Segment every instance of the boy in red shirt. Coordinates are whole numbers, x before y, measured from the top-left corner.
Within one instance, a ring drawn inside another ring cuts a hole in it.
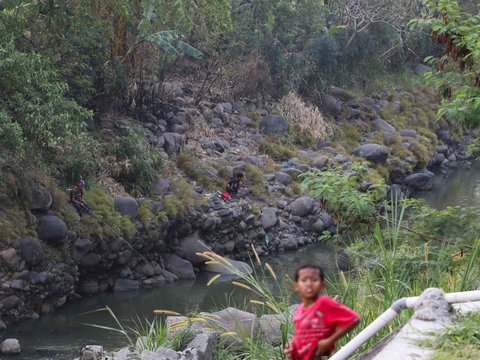
[[[360,319],[359,315],[347,307],[338,303],[333,299],[319,293],[325,288],[324,275],[323,271],[320,266],[307,264],[298,268],[295,274],[295,281],[294,286],[295,290],[300,296],[302,301],[295,313],[293,319],[295,331],[294,337],[290,345],[285,350],[285,355],[292,360],[314,360],[319,359],[323,356],[329,356],[334,350],[336,341],[350,331],[359,323]]]

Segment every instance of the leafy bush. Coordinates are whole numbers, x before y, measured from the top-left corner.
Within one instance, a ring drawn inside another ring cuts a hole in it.
[[[163,160],[159,152],[147,142],[145,138],[130,127],[122,127],[123,134],[114,140],[112,152],[115,157],[116,164],[120,166],[113,175],[114,178],[123,183],[127,190],[137,193],[148,193],[163,166]]]
[[[13,131],[14,139],[5,145],[15,146],[13,150],[26,151],[35,154],[35,149],[42,150],[55,151],[61,140],[81,133],[85,126],[85,120],[91,117],[92,113],[81,107],[74,101],[65,97],[69,87],[62,82],[49,60],[36,52],[24,53],[16,50],[13,39],[0,46],[0,67],[2,92],[0,94],[0,136],[4,137],[6,133]]]
[[[379,179],[378,182],[369,187],[367,191],[360,191],[359,188],[361,183],[366,177],[370,170],[365,163],[356,163],[351,165],[346,169],[338,167],[324,171],[310,171],[301,175],[303,177],[302,190],[308,191],[314,195],[320,197],[325,203],[328,209],[332,212],[335,219],[339,222],[338,226],[340,230],[358,230],[363,225],[369,227],[376,221],[375,215],[378,213],[378,203],[384,196],[386,192],[386,188],[383,179]]]
[[[93,233],[115,236],[124,236],[128,238],[134,235],[136,230],[131,219],[127,216],[123,216],[114,209],[114,200],[102,187],[93,187],[95,188],[85,190],[85,199],[93,211],[93,215],[86,215],[82,216],[81,223],[85,226],[81,226],[79,230],[81,231],[83,236],[88,236]]]

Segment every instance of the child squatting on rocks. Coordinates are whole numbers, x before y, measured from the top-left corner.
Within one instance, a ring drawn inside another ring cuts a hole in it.
[[[331,355],[335,348],[335,342],[358,325],[360,318],[358,314],[344,305],[338,303],[333,299],[320,293],[325,288],[324,273],[321,267],[311,264],[299,266],[295,274],[294,290],[300,295],[301,303],[295,313],[293,319],[295,332],[291,344],[285,348],[285,355],[292,360],[316,360],[322,357]]]

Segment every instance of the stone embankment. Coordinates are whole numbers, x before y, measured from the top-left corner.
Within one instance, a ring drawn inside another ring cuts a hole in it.
[[[205,103],[198,107],[192,106],[180,87],[165,84],[165,94],[171,96],[172,111],[152,111],[139,126],[147,139],[167,158],[174,159],[181,152],[200,157],[199,171],[213,182],[223,172],[229,175],[252,168],[262,169],[255,192],[249,188],[242,189],[237,198],[228,202],[200,187],[187,176],[183,177],[194,189],[194,205],[185,211],[165,215],[168,200],[182,195],[174,179],[162,179],[154,184],[154,193],[150,199],[138,199],[126,196],[115,199],[115,211],[128,217],[134,225],[134,235],[104,234],[100,231],[84,237],[75,229],[81,221],[74,208],[67,204],[60,211],[53,209],[54,195],[42,181],[30,179],[23,184],[20,197],[25,200],[22,210],[30,235],[9,237],[0,241],[0,332],[9,324],[27,319],[34,319],[61,306],[68,300],[105,291],[125,291],[171,283],[181,279],[193,279],[204,267],[204,261],[194,254],[209,249],[233,259],[245,261],[251,253],[252,245],[261,256],[275,251],[294,250],[315,240],[325,231],[335,234],[336,226],[330,215],[323,210],[317,200],[298,193],[298,175],[310,168],[322,170],[362,158],[387,169],[392,190],[400,196],[405,189],[426,190],[433,188],[434,174],[427,169],[433,166],[451,166],[467,158],[464,145],[471,141],[471,136],[454,137],[448,127],[439,127],[430,134],[432,147],[415,158],[416,148],[425,149],[419,143],[427,138],[413,127],[419,121],[414,113],[406,115],[401,103],[388,100],[389,96],[354,98],[336,88],[326,95],[325,109],[335,120],[336,126],[352,126],[360,136],[358,143],[350,149],[339,143],[321,140],[314,148],[298,149],[298,156],[276,163],[268,156],[258,151],[258,143],[270,141],[272,134],[281,136],[289,131],[289,124],[281,116],[273,114],[270,106],[247,101],[231,103]],[[411,118],[406,128],[396,127],[380,117],[384,109]],[[164,214],[148,225],[141,221],[140,207],[146,203],[152,214]],[[114,118],[104,117],[97,126],[112,127]],[[341,268],[349,265],[342,257],[339,262]],[[0,209],[0,217],[12,209]]]

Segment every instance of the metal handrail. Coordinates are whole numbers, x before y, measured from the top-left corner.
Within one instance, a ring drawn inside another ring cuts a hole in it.
[[[410,297],[397,300],[394,304],[371,323],[331,357],[330,360],[345,360],[360,347],[377,333],[399,314],[404,308],[413,308],[419,297]],[[475,291],[461,292],[443,294],[445,295],[445,300],[449,303],[457,303],[475,301],[480,301],[480,290]]]

